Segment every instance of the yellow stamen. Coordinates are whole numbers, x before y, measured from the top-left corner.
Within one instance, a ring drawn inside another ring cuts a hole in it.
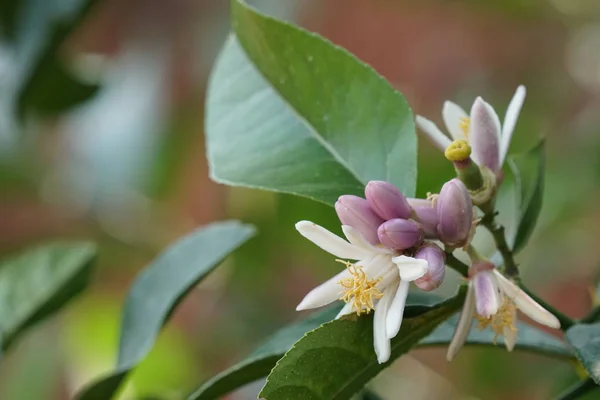
[[[506,327],[515,332],[518,330],[514,324],[514,316],[516,311],[516,307],[513,301],[505,297],[497,313],[487,318],[481,316],[476,313],[476,318],[478,321],[478,328],[481,330],[488,328],[495,334],[494,339],[494,344],[496,344],[497,338],[501,335],[503,335],[504,328]]]
[[[445,153],[445,157],[450,161],[463,161],[468,159],[471,153],[471,148],[466,140],[455,140],[446,148]]]
[[[352,302],[352,308],[359,316],[363,313],[368,313],[374,309],[374,300],[380,298],[384,295],[376,286],[381,280],[381,278],[373,279],[369,279],[361,267],[346,261],[340,260],[336,260],[346,266],[351,276],[350,278],[342,279],[339,283],[344,289],[343,293],[340,299],[347,303]]]
[[[465,138],[468,138],[469,136],[470,122],[470,118],[468,117],[461,117],[459,122],[459,126],[460,128],[463,132],[465,136]]]

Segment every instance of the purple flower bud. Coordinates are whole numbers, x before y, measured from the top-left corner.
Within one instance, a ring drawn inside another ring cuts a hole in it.
[[[413,218],[417,221],[424,234],[425,238],[434,239],[438,238],[437,227],[439,221],[437,211],[432,202],[425,199],[417,199],[409,198],[407,203],[412,207],[414,214]]]
[[[501,128],[499,119],[492,106],[479,97],[475,101],[471,110],[470,133],[469,139],[472,150],[472,158],[479,166],[484,165],[494,172],[499,169],[500,155],[500,136]]]
[[[421,232],[418,227],[414,222],[403,219],[391,219],[380,225],[377,231],[379,239],[383,245],[394,250],[403,250],[414,246],[421,242],[423,238]]]
[[[407,219],[411,216],[410,207],[404,195],[392,184],[382,181],[370,181],[365,188],[366,199],[373,210],[382,218],[386,220],[397,218]]]
[[[359,231],[370,243],[375,245],[379,243],[377,232],[378,227],[382,224],[383,220],[373,211],[365,199],[351,195],[342,195],[335,204],[335,209],[342,224],[351,226]]]
[[[443,282],[445,275],[445,261],[446,257],[444,251],[436,245],[432,243],[428,243],[424,245],[415,253],[414,258],[426,260],[428,263],[428,271],[424,276],[414,281],[416,286],[425,291],[430,291],[439,287]]]
[[[473,217],[473,208],[470,196],[465,186],[460,180],[455,178],[444,184],[437,200],[437,211],[439,222],[437,231],[440,239],[443,243],[453,247],[462,247],[466,245],[469,238]]]
[[[492,270],[483,270],[472,275],[472,284],[474,289],[476,309],[478,314],[484,318],[488,318],[497,313],[500,305],[500,301],[498,291],[498,287],[494,276]]]

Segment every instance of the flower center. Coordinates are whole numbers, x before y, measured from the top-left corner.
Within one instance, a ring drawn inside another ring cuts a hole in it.
[[[460,128],[463,132],[466,138],[468,139],[469,134],[470,122],[470,118],[468,117],[461,117],[459,122],[459,126]]]
[[[503,335],[504,328],[508,328],[513,331],[518,331],[514,323],[514,318],[516,310],[516,307],[513,301],[506,297],[505,297],[497,313],[487,318],[481,316],[476,314],[476,318],[478,321],[478,328],[481,330],[488,328],[495,334],[494,339],[494,345],[499,335]]]
[[[339,298],[347,303],[352,302],[352,308],[359,316],[363,313],[368,313],[374,309],[374,300],[380,298],[384,295],[376,286],[381,280],[381,278],[373,279],[369,279],[361,267],[346,261],[340,260],[335,260],[345,265],[351,276],[348,278],[340,280],[339,283],[343,288],[342,296]]]

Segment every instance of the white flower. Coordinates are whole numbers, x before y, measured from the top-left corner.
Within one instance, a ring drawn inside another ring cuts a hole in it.
[[[453,140],[463,140],[468,141],[472,149],[471,157],[479,166],[484,165],[493,171],[498,171],[502,167],[509,149],[511,139],[526,93],[525,87],[521,85],[517,89],[507,109],[502,127],[498,116],[492,107],[479,96],[474,102],[469,115],[458,105],[450,101],[445,101],[442,113],[445,124],[450,134],[450,138],[443,133],[433,122],[421,116],[416,116],[416,122],[420,129],[425,133],[435,146],[445,151]]]
[[[374,347],[379,364],[389,360],[391,350],[390,339],[396,336],[400,329],[410,282],[425,275],[428,267],[427,261],[396,254],[388,248],[372,245],[355,229],[343,224],[342,229],[348,241],[344,240],[320,226],[308,221],[301,221],[296,224],[296,229],[305,237],[324,250],[341,259],[357,260],[354,264],[345,261],[346,269],[308,293],[297,307],[297,311],[320,307],[341,299],[347,303],[336,318],[355,312],[359,315],[375,310],[373,326],[374,332]]]
[[[452,360],[464,345],[472,325],[473,318],[478,319],[480,329],[488,327],[498,336],[503,334],[505,345],[508,351],[512,351],[517,340],[516,315],[517,308],[533,320],[543,325],[557,329],[561,327],[558,319],[534,300],[513,282],[505,277],[492,266],[483,268],[473,274],[469,282],[467,294],[455,332],[448,349],[447,356],[448,361]]]

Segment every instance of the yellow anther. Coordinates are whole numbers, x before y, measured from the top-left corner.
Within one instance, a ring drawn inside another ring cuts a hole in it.
[[[503,302],[496,314],[492,315],[488,319],[476,314],[476,318],[478,321],[478,328],[481,330],[488,328],[495,334],[494,339],[494,345],[498,337],[503,334],[504,328],[508,328],[516,333],[517,329],[514,323],[514,318],[516,310],[516,307],[512,300],[504,298]]]
[[[463,161],[469,158],[471,153],[471,149],[469,145],[466,140],[455,140],[446,148],[445,152],[445,156],[448,160],[453,161]]]
[[[374,300],[380,298],[384,295],[376,286],[381,280],[381,278],[373,279],[369,279],[361,267],[346,261],[340,260],[335,260],[347,266],[346,267],[351,277],[340,280],[339,284],[343,287],[344,290],[340,299],[347,303],[352,302],[352,308],[359,316],[363,313],[368,313],[374,309]]]
[[[469,134],[470,124],[470,118],[468,117],[461,117],[459,122],[459,126],[460,128],[463,132],[466,138],[468,138]]]

